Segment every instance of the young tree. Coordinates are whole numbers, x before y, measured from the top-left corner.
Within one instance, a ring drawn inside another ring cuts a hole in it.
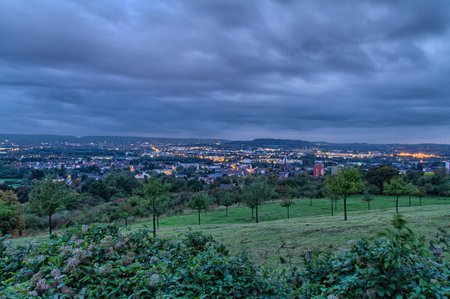
[[[72,208],[75,204],[77,200],[76,194],[65,187],[51,181],[47,180],[36,184],[31,192],[29,201],[31,209],[36,213],[41,216],[48,216],[49,235],[53,234],[52,233],[52,217],[54,214],[67,208]]]
[[[374,200],[374,196],[367,190],[364,191],[363,200],[367,202],[368,208],[369,212],[370,210],[370,202]]]
[[[207,209],[208,207],[208,203],[210,199],[208,195],[207,194],[203,192],[199,192],[199,193],[194,194],[191,201],[188,206],[192,209],[196,210],[198,213],[198,223],[200,226],[201,222],[201,211]]]
[[[425,195],[426,197],[426,191],[424,187],[422,186],[418,186],[416,192],[417,190],[416,196],[420,197],[419,198],[419,206],[422,206],[422,199]]]
[[[226,216],[228,216],[228,207],[234,204],[235,203],[235,199],[234,195],[230,192],[225,192],[221,194],[220,195],[220,204],[224,206],[225,206],[226,212]]]
[[[338,174],[331,176],[326,177],[325,189],[332,194],[336,194],[342,197],[344,201],[344,219],[347,220],[347,197],[350,195],[359,193],[363,190],[364,184],[359,169],[355,168],[346,168],[341,170]]]
[[[132,197],[128,199],[121,202],[120,203],[118,209],[119,209],[118,214],[118,218],[123,219],[125,223],[125,227],[127,228],[128,226],[129,218],[138,215],[138,203],[136,200],[136,196],[132,196]]]
[[[420,192],[419,188],[411,183],[410,182],[407,186],[408,190],[407,194],[408,194],[409,203],[409,207],[413,206],[412,205],[411,198],[413,196],[415,196],[420,193]]]
[[[21,234],[25,226],[23,216],[20,207],[20,203],[17,197],[13,191],[0,191],[0,236],[17,232]]]
[[[156,219],[158,210],[158,206],[168,199],[167,195],[170,189],[171,185],[167,183],[163,183],[158,179],[152,176],[144,186],[144,195],[145,193],[143,204],[148,208],[149,208],[152,214],[153,234],[154,239],[156,236],[157,223]]]
[[[255,213],[256,223],[259,223],[259,205],[271,198],[275,195],[274,189],[272,187],[265,179],[259,179],[248,185],[244,186],[244,196],[246,199],[247,205],[255,208]]]
[[[376,185],[372,184],[368,184],[370,185],[367,185],[364,191],[364,193],[363,200],[367,202],[368,206],[368,210],[370,211],[370,202],[374,200],[377,193],[378,195],[380,191],[379,189]]]
[[[286,197],[288,198],[284,198],[281,203],[281,206],[286,208],[287,210],[287,219],[291,218],[290,217],[290,208],[293,204],[294,206],[294,202],[291,197]]]
[[[384,193],[387,195],[391,195],[396,197],[395,203],[396,213],[400,212],[399,211],[399,198],[400,196],[408,194],[409,190],[408,185],[402,177],[395,177],[391,179],[389,183],[385,183],[384,186]]]
[[[337,192],[337,188],[334,188],[334,185],[329,183],[325,185],[325,193],[328,198],[329,198],[330,202],[331,216],[334,216],[334,210],[335,210],[337,209],[337,202],[339,199],[339,195]],[[333,203],[334,204],[334,208],[333,210]],[[327,180],[330,180],[328,178],[327,176]]]

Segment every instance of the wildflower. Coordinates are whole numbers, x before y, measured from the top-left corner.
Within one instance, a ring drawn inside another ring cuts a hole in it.
[[[77,257],[73,257],[68,259],[67,264],[65,270],[67,272],[71,273],[75,271],[77,266],[79,265],[80,261]]]
[[[31,285],[35,286],[40,279],[43,277],[41,277],[41,273],[40,271],[38,272],[32,276],[31,280],[30,281]]]
[[[84,232],[88,231],[89,227],[88,225],[82,225],[81,230]]]
[[[38,297],[38,292],[36,291],[31,291],[27,294],[31,297]]]
[[[158,286],[160,282],[160,275],[156,273],[152,273],[154,274],[150,275],[149,280],[149,286],[152,288],[154,288]]]
[[[103,238],[100,242],[100,246],[105,249],[107,248],[111,248],[111,247],[113,243],[113,238],[111,236],[107,236]]]
[[[60,289],[63,294],[69,295],[73,295],[73,289],[69,287],[65,286],[62,286],[61,289]]]
[[[112,272],[112,266],[109,264],[101,266],[97,269],[98,274],[103,275],[108,274]]]
[[[41,279],[37,282],[36,287],[39,290],[44,291],[49,289],[51,287],[47,284],[46,279],[43,278]]]
[[[60,275],[62,274],[60,273],[59,269],[53,269],[50,274],[51,274],[52,277],[55,278],[59,276]]]
[[[155,256],[153,256],[150,258],[150,262],[154,264],[158,262],[159,262],[159,258]]]
[[[122,242],[117,242],[114,246],[115,249],[118,250],[122,249],[125,245],[125,242],[121,241]]]
[[[135,253],[133,252],[128,252],[125,256],[123,261],[123,265],[127,266],[131,264],[134,261],[135,257]]]
[[[59,282],[60,281],[66,276],[62,274],[60,275],[59,275],[55,277],[54,276],[55,281]]]
[[[61,253],[64,257],[66,255],[70,252],[71,252],[72,248],[73,247],[69,246],[65,245],[66,246],[61,246]]]

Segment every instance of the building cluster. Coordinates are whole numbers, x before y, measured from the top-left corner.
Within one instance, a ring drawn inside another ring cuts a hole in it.
[[[179,177],[195,177],[209,184],[219,177],[230,176],[265,175],[270,174],[280,177],[286,177],[297,174],[307,173],[318,178],[327,174],[335,175],[343,168],[349,166],[358,166],[366,169],[380,165],[388,164],[398,168],[402,173],[412,169],[420,169],[426,172],[435,172],[443,169],[450,174],[450,165],[448,161],[443,160],[442,154],[397,152],[391,150],[386,152],[378,151],[364,151],[320,150],[316,148],[303,148],[299,149],[291,148],[257,147],[251,148],[247,146],[237,147],[225,147],[218,143],[195,144],[193,145],[181,144],[141,142],[127,143],[107,142],[71,143],[53,143],[49,142],[33,144],[17,144],[5,140],[0,142],[0,158],[11,163],[14,168],[47,170],[52,169],[64,169],[71,172],[82,173],[97,179],[111,170],[130,171],[139,180],[154,174],[164,174]],[[450,153],[445,158],[450,158]]]

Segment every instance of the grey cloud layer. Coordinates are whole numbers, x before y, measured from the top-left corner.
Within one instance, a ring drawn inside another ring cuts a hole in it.
[[[0,114],[3,132],[32,133],[142,135],[154,136],[217,137],[244,139],[259,137],[302,138],[315,140],[391,142],[450,142],[450,1],[440,1],[203,1],[40,1],[4,0],[0,12]]]

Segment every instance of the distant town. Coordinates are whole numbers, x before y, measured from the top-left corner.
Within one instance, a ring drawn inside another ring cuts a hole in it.
[[[425,172],[450,172],[450,146],[434,144],[403,145],[399,144],[337,144],[322,142],[310,142],[297,140],[257,139],[250,141],[241,141],[131,137],[85,137],[79,138],[68,136],[36,135],[10,135],[2,134],[0,138],[0,177],[4,183],[21,184],[16,179],[20,179],[31,170],[41,171],[56,170],[65,170],[57,172],[57,180],[63,180],[70,186],[82,176],[97,179],[112,171],[128,171],[137,179],[144,179],[154,175],[162,174],[179,178],[194,178],[206,185],[213,183],[216,179],[229,176],[271,175],[283,178],[300,174],[306,174],[316,177],[335,174],[347,166],[357,166],[363,170],[383,165],[389,165],[398,169],[400,173],[405,173],[409,170],[417,170]]]

